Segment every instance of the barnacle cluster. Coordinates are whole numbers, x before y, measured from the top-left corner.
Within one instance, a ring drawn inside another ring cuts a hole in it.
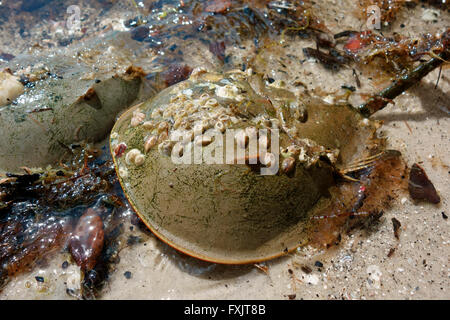
[[[284,101],[280,96],[267,99],[254,90],[251,84],[252,70],[231,72],[225,75],[210,73],[198,68],[192,74],[189,80],[169,88],[157,97],[157,102],[151,100],[152,108],[145,104],[137,106],[132,114],[127,133],[133,134],[137,129],[143,132],[143,139],[127,151],[118,174],[125,176],[129,175],[126,167],[143,165],[147,154],[154,149],[164,156],[171,156],[174,152],[178,157],[195,146],[207,146],[214,141],[214,136],[207,134],[208,129],[223,134],[228,129],[233,129],[234,143],[239,147],[246,150],[245,160],[257,159],[261,165],[268,165],[274,152],[264,155],[264,159],[259,158],[261,153],[250,150],[249,145],[250,138],[256,138],[259,149],[269,150],[271,133],[278,129],[280,133],[279,149],[274,153],[280,156],[281,173],[290,173],[298,162],[308,167],[318,161],[321,156],[327,157],[331,163],[335,163],[339,154],[339,149],[328,149],[307,138],[300,138],[298,134],[299,126],[307,117],[305,110],[295,95]],[[124,137],[113,131],[112,137],[112,148],[119,150],[124,147]],[[262,128],[268,134],[260,134]],[[176,144],[181,140],[182,144]]]

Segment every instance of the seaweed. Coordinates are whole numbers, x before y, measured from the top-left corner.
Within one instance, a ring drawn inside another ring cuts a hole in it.
[[[450,59],[450,53],[447,48],[447,51],[443,51],[442,53],[426,62],[421,64],[409,73],[396,80],[388,87],[372,97],[366,102],[358,107],[358,109],[365,117],[369,117],[371,115],[387,106],[392,100],[416,84],[429,73],[437,68]]]

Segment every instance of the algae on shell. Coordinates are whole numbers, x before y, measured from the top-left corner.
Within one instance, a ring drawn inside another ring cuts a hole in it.
[[[127,40],[128,34],[114,34],[102,41],[95,40],[82,47],[69,48],[45,54],[22,55],[11,61],[9,66],[23,76],[26,83],[24,92],[9,104],[0,108],[0,171],[8,171],[17,172],[21,166],[42,167],[59,162],[65,153],[70,151],[70,145],[82,142],[98,142],[108,135],[118,113],[138,98],[141,89],[142,75],[130,68],[132,63],[125,58],[131,54],[132,46],[125,47],[120,43]]]

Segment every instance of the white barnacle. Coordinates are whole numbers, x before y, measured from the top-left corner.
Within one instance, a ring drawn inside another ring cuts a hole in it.
[[[145,160],[145,156],[143,154],[139,154],[135,157],[134,162],[134,163],[136,166],[140,166],[144,164]]]
[[[204,135],[206,136],[201,135],[203,136],[197,136],[195,139],[194,144],[198,146],[206,146],[213,142],[213,137]]]
[[[136,109],[133,113],[133,115],[131,121],[131,125],[132,127],[136,127],[137,126],[143,122],[145,118],[145,114],[140,111],[140,109]]]
[[[288,154],[289,153],[295,156],[299,155],[301,151],[301,147],[297,145],[293,144],[287,147]]]
[[[144,144],[144,150],[146,153],[150,151],[152,147],[153,148],[156,145],[158,141],[158,137],[153,135],[147,138]]]
[[[434,9],[425,9],[423,12],[422,16],[422,20],[429,22],[436,21],[437,21],[440,16],[440,12],[438,10]],[[442,3],[444,3],[443,1]]]
[[[158,145],[158,149],[161,154],[168,156],[170,156],[172,148],[172,143],[169,141],[164,141]]]
[[[164,131],[160,133],[158,137],[158,142],[162,142],[167,140],[169,136],[167,131]]]
[[[216,97],[217,96],[223,98],[231,99],[239,101],[241,101],[245,98],[241,95],[240,96],[240,91],[238,87],[234,85],[226,84],[228,85],[222,86],[217,86],[215,90]]]
[[[283,80],[278,79],[268,85],[271,87],[272,87],[280,89],[285,88],[286,84]]]
[[[171,104],[172,103],[177,102],[181,102],[183,101],[182,98],[184,96],[177,91],[174,91],[178,93],[177,94],[172,96],[170,99]]]
[[[173,104],[169,105],[163,112],[163,118],[169,118],[173,116],[173,108],[174,110]]]
[[[173,126],[174,129],[178,129],[186,118],[187,116],[187,115],[186,111],[182,110],[184,111],[178,112],[175,116]]]
[[[151,118],[157,118],[161,116],[162,114],[161,110],[159,108],[155,108],[152,112],[151,114]]]
[[[295,127],[288,127],[290,128],[283,127],[283,128],[290,137],[298,137],[298,128],[294,126]]]
[[[335,102],[335,97],[331,96],[333,95],[330,95],[326,96],[324,99],[323,97],[323,101],[324,101],[329,104],[334,104]]]
[[[182,123],[184,119],[181,117],[177,117],[174,122],[173,127],[174,129],[178,129]]]
[[[168,130],[169,126],[169,124],[165,121],[161,121],[163,122],[159,123],[158,128],[158,133],[160,133]]]
[[[186,118],[181,121],[180,127],[185,130],[189,130],[193,128],[192,127],[193,121],[191,119],[187,118]]]
[[[219,122],[216,122],[214,127],[215,127],[216,130],[222,133],[226,132],[225,131],[225,126],[223,122],[221,121],[217,121]]]
[[[267,128],[269,128],[271,124],[270,120],[265,116],[257,116],[256,118],[255,116],[254,123],[261,125]]]
[[[232,116],[229,118],[233,124],[237,124],[239,121],[239,119],[234,116]]]
[[[307,161],[307,154],[305,148],[301,147],[300,149],[300,153],[298,159],[299,157],[299,161],[302,162],[302,163]]]
[[[336,162],[338,158],[340,153],[339,149],[335,149],[331,150],[332,151],[326,153],[327,158],[329,159],[331,163],[335,163]]]
[[[291,172],[292,172],[295,167],[295,159],[292,157],[288,157],[284,159],[282,163],[282,171],[287,174]]]
[[[214,107],[218,106],[218,101],[216,99],[212,98],[208,100],[207,100],[205,105],[209,107]]]
[[[112,134],[111,132],[110,138],[113,139],[117,139],[119,136],[117,132],[113,132]]]
[[[193,91],[193,90],[189,88],[190,89],[186,89],[182,91],[183,94],[190,97],[191,95],[192,97]]]
[[[123,167],[119,167],[119,173],[120,177],[125,178],[129,177],[128,176],[128,171],[127,169]]]
[[[192,114],[198,111],[198,105],[197,105],[193,103],[188,103],[187,105],[186,103],[185,110],[190,114]]]
[[[327,153],[326,155],[328,159],[329,159],[331,163],[335,163],[336,159],[333,153]]]
[[[145,121],[142,125],[142,127],[146,130],[152,130],[155,126],[154,122],[152,121]]]
[[[129,165],[133,164],[137,155],[141,154],[141,152],[137,149],[131,149],[127,154],[125,160],[128,165]]]
[[[228,122],[226,121],[230,120],[230,116],[226,114],[221,114],[218,118],[219,121],[224,122]]]

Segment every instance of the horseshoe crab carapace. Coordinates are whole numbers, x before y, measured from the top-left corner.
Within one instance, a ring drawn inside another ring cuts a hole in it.
[[[112,131],[110,144],[116,170],[124,192],[140,218],[159,238],[171,246],[189,255],[212,262],[230,264],[254,263],[280,256],[308,242],[311,215],[327,205],[330,200],[329,191],[336,182],[335,177],[341,175],[355,161],[373,156],[374,152],[380,152],[381,145],[370,150],[366,147],[376,133],[376,123],[365,117],[384,106],[378,104],[374,107],[366,105],[356,108],[346,105],[327,104],[318,99],[297,97],[286,90],[263,85],[252,72],[233,72],[226,74],[214,74],[197,70],[187,80],[166,89],[150,100],[126,111],[117,121]],[[195,146],[203,146],[200,157],[217,153],[217,147],[223,151],[219,157],[223,162],[182,163],[173,161],[173,156],[191,156]],[[245,164],[237,164],[239,157],[233,152],[234,161],[226,162],[227,149],[231,146],[220,142],[222,132],[226,136],[228,131],[233,131],[232,146],[244,145]],[[268,161],[261,153],[253,154],[249,143],[252,133],[260,145],[270,146],[268,136],[260,135],[261,130],[269,132],[269,137],[279,132]],[[261,168],[272,166],[275,160],[279,165],[279,170],[271,175],[261,175]],[[432,60],[433,68],[420,68],[421,77],[432,70],[437,62]],[[411,85],[402,83],[404,91]]]

